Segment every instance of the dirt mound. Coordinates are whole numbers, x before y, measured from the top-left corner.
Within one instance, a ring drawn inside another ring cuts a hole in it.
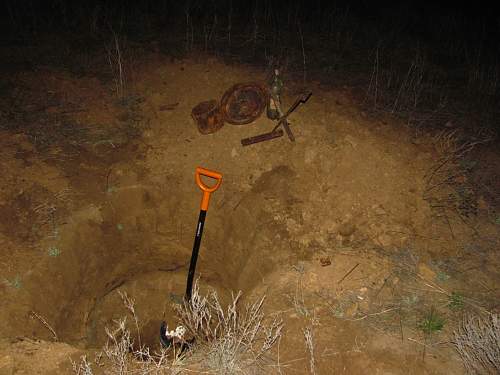
[[[68,359],[71,358],[77,359],[83,352],[68,344],[48,342],[39,340],[25,339],[18,339],[13,341],[3,340],[0,343],[0,373],[8,375],[15,374],[41,374],[54,375],[71,373],[72,367]]]
[[[443,371],[441,359],[450,353],[440,350],[426,366],[420,360],[420,340],[414,339],[416,311],[412,294],[402,294],[398,287],[414,287],[422,274],[431,285],[451,274],[445,263],[477,229],[458,221],[438,223],[423,196],[426,172],[436,155],[423,137],[417,145],[404,126],[390,119],[370,117],[353,106],[349,90],[323,91],[318,84],[312,86],[313,97],[290,118],[297,140],[294,144],[285,138],[241,148],[240,139],[271,130],[273,124],[264,117],[247,126],[225,126],[214,134],[201,136],[189,115],[196,103],[219,96],[234,83],[264,80],[262,72],[222,64],[213,59],[200,63],[195,60],[170,61],[156,55],[144,58],[126,97],[118,98],[97,80],[72,77],[60,72],[40,72],[22,75],[22,85],[40,90],[38,97],[20,89],[15,106],[5,101],[1,104],[10,117],[9,128],[2,127],[0,167],[2,173],[0,233],[3,301],[0,334],[5,337],[29,336],[49,340],[55,338],[75,345],[100,346],[105,340],[104,328],[125,313],[117,291],[126,291],[136,300],[147,341],[156,344],[160,319],[172,319],[171,303],[182,298],[201,192],[194,183],[194,169],[199,165],[223,172],[225,182],[212,198],[197,269],[203,283],[225,292],[241,289],[271,296],[271,309],[290,315],[286,360],[304,356],[302,328],[307,323],[316,327],[323,369],[346,369],[361,372],[376,365],[380,371],[398,371],[405,357],[408,372],[423,370],[427,366]],[[498,245],[498,227],[491,223],[480,229],[490,237],[482,246]],[[378,325],[371,318],[394,313],[388,317],[391,328],[378,335]],[[393,329],[395,319],[412,333],[410,337]],[[296,89],[290,84],[284,103],[292,103]],[[498,274],[493,270],[482,282],[491,286]],[[404,342],[397,352],[388,353],[400,340]],[[456,368],[456,362],[446,362],[446,368]],[[50,101],[41,92],[51,92]]]

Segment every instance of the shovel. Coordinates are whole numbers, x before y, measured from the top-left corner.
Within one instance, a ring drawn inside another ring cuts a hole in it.
[[[187,281],[185,297],[185,302],[190,302],[192,293],[192,287],[196,265],[203,231],[205,220],[209,205],[210,195],[218,189],[222,181],[222,174],[199,167],[196,170],[195,179],[198,186],[203,192],[198,222],[195,237]],[[213,186],[208,186],[201,180],[201,176],[211,177],[217,181]]]
[[[200,167],[196,167],[195,179],[196,183],[203,193],[200,208],[199,217],[196,230],[195,237],[188,274],[185,296],[185,302],[189,303],[191,301],[192,293],[192,288],[202,235],[207,212],[208,210],[211,193],[215,192],[219,187],[222,181],[222,174]],[[172,337],[168,334],[165,322],[163,322],[160,329],[160,341],[164,347],[168,347],[172,344],[174,337]],[[209,177],[215,180],[215,184],[208,186],[202,181],[201,176]]]

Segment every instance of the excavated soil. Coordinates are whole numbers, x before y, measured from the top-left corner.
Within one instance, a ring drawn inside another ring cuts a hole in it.
[[[118,97],[111,80],[44,66],[9,75],[2,85],[0,155],[0,251],[2,307],[0,311],[0,367],[11,373],[67,373],[68,358],[105,343],[105,327],[127,313],[117,291],[125,291],[134,298],[146,342],[156,347],[160,320],[173,320],[172,303],[183,296],[201,194],[193,179],[197,165],[222,172],[224,181],[211,200],[197,270],[202,288],[213,287],[223,295],[242,289],[249,296],[267,294],[266,311],[282,314],[286,326],[280,346],[280,359],[285,373],[308,373],[310,364],[302,329],[309,326],[314,332],[317,373],[403,374],[407,373],[458,374],[464,370],[448,339],[469,304],[458,311],[447,308],[448,294],[456,291],[473,301],[476,309],[497,310],[499,224],[485,219],[490,210],[484,203],[473,223],[452,216],[447,222],[436,218],[424,197],[424,175],[437,159],[430,137],[416,135],[402,122],[388,116],[367,114],[358,108],[348,87],[329,89],[314,81],[307,87],[314,95],[290,117],[297,142],[283,138],[243,148],[240,139],[271,130],[274,124],[263,116],[253,124],[242,126],[228,125],[212,135],[200,135],[189,113],[201,101],[220,98],[226,89],[238,82],[265,81],[265,72],[249,67],[227,65],[208,57],[174,60],[149,52],[134,63],[123,97]],[[446,317],[445,329],[428,338],[418,328],[420,319],[434,306]],[[284,103],[290,105],[301,89],[288,80]],[[42,367],[26,359],[32,356],[48,359]]]

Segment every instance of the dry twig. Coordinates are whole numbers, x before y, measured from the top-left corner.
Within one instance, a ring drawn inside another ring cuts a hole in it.
[[[36,318],[50,331],[53,336],[54,341],[59,341],[58,337],[55,331],[51,326],[43,317],[32,310],[31,313],[32,316]]]
[[[478,316],[470,316],[464,319],[459,327],[454,333],[453,343],[460,356],[467,371],[472,374],[496,374],[500,373],[500,317],[496,314],[492,314],[486,318],[482,318]]]

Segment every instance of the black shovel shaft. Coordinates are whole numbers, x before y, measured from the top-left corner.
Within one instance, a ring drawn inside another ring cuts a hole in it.
[[[200,210],[200,212],[197,226],[193,248],[192,253],[188,275],[187,282],[186,290],[185,299],[188,303],[191,299],[192,295],[192,288],[196,266],[197,261],[201,242],[206,215],[207,211]]]

